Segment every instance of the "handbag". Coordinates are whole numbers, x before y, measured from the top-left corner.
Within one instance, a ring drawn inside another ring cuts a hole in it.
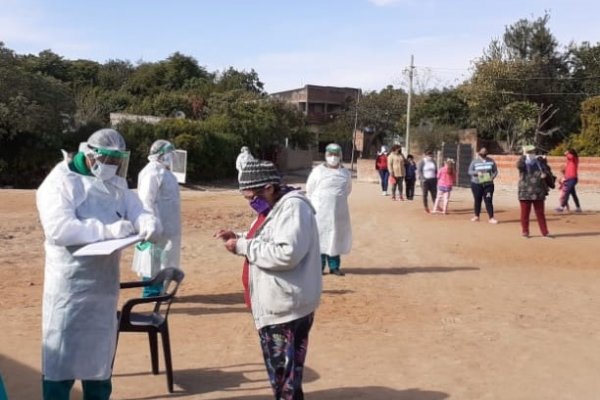
[[[556,176],[553,175],[551,171],[548,170],[546,173],[545,180],[546,184],[550,189],[554,189],[556,185],[555,184],[556,180]]]

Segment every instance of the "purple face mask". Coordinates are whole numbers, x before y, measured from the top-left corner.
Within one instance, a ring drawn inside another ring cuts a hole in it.
[[[255,196],[249,203],[251,208],[255,210],[258,214],[266,214],[271,210],[271,206],[265,199],[261,197]]]

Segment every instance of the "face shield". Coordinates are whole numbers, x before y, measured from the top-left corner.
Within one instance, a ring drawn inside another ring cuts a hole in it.
[[[161,162],[166,167],[170,167],[172,163],[171,162],[172,154],[175,150],[174,145],[167,141],[162,139],[154,142],[151,147],[148,158],[149,161],[154,161]]]
[[[103,180],[109,179],[113,176],[118,176],[125,179],[127,174],[130,156],[130,151],[122,150],[115,150],[100,148],[95,148],[88,143],[85,153],[87,157],[91,160],[91,170],[94,175]]]

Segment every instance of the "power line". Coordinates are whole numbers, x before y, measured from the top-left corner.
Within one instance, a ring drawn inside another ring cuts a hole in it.
[[[530,96],[543,96],[547,95],[549,96],[554,95],[561,96],[559,95],[567,96],[565,95],[584,96],[589,97],[596,96],[600,95],[600,93],[573,92],[552,92],[530,93],[518,92],[503,90],[487,90],[477,90],[479,91],[489,93],[496,93],[509,95]]]

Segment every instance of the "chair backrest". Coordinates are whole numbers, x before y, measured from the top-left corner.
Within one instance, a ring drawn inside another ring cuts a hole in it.
[[[165,304],[165,310],[163,311],[165,318],[169,311],[171,304],[185,275],[182,270],[175,268],[169,267],[158,272],[149,282],[152,285],[156,285],[161,284],[162,286],[161,292],[159,298],[154,307],[154,313],[160,313],[161,305]],[[163,296],[167,296],[167,298],[163,298]]]

